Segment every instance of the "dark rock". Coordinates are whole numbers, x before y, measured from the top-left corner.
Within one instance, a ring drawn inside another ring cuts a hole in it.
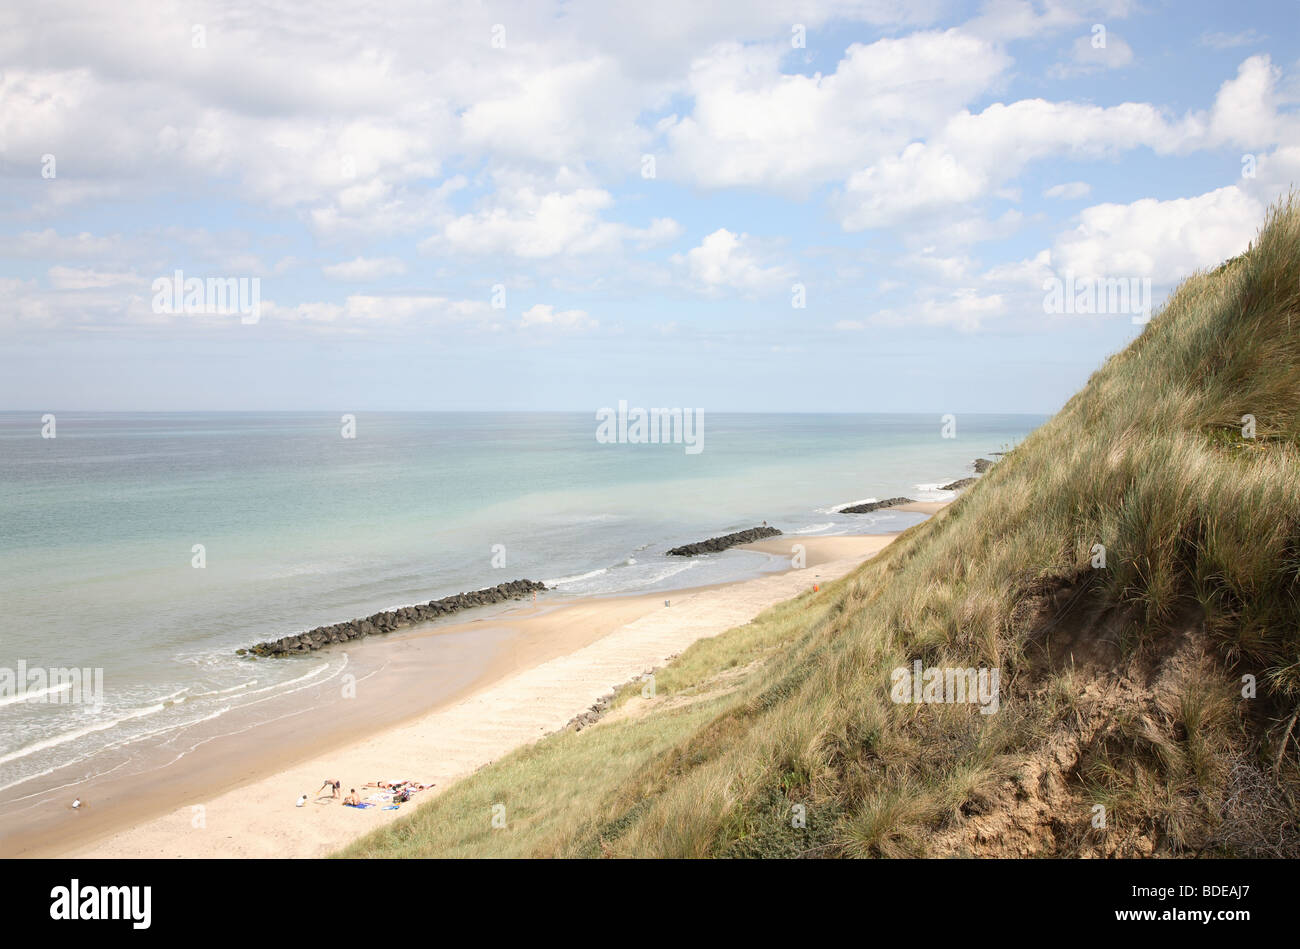
[[[941,490],[961,490],[975,483],[978,479],[974,477],[963,478],[943,486]]]
[[[981,474],[987,471],[994,463],[993,461],[983,458],[977,458],[973,463],[974,470],[977,474]]]
[[[381,632],[386,632],[468,608],[521,598],[547,589],[543,583],[525,579],[519,579],[481,590],[457,594],[420,605],[377,613],[369,617],[318,628],[300,634],[258,644],[236,651],[236,655],[277,656],[305,653],[331,644],[344,642]]]
[[[775,528],[763,526],[716,537],[704,541],[677,547],[667,551],[667,555],[678,556],[694,556],[700,554],[720,551],[736,545],[748,543],[769,537],[780,535],[781,531]]]
[[[589,725],[593,724],[599,720],[612,704],[617,692],[611,692],[601,698],[587,710],[576,716],[567,723],[566,727],[573,726],[577,732]],[[631,682],[637,682],[634,678]]]
[[[912,499],[901,497],[895,497],[880,501],[870,502],[840,509],[839,513],[856,514],[869,513],[881,509],[891,508],[903,504],[914,503]]]

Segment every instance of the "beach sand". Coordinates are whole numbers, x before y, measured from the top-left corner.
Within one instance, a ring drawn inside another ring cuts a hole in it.
[[[934,514],[951,502],[947,501],[921,501],[917,502],[911,502],[893,507],[888,510],[918,513],[930,515]]]
[[[187,803],[158,816],[96,828],[75,819],[23,851],[24,856],[128,857],[322,857],[397,816],[506,753],[561,728],[616,687],[663,664],[697,640],[746,623],[768,607],[850,572],[897,534],[826,537],[780,536],[748,546],[774,555],[789,555],[795,542],[804,545],[807,567],[720,586],[639,596],[585,599],[559,607],[518,607],[503,614],[438,630],[488,628],[509,633],[505,647],[472,689],[417,717],[284,764],[230,787],[193,788]],[[399,810],[353,809],[315,795],[325,778],[341,779],[344,796],[355,787],[363,798],[374,792],[365,783],[406,779],[436,785]],[[387,637],[360,648],[402,648]],[[309,796],[305,807],[294,806],[301,794]]]

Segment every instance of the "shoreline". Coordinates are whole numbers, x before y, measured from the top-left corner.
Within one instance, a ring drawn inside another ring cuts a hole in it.
[[[254,781],[270,771],[323,755],[462,700],[494,682],[603,634],[603,621],[629,621],[653,608],[659,594],[584,598],[565,603],[508,603],[484,608],[478,616],[425,623],[382,636],[338,645],[312,656],[258,660],[270,662],[347,661],[346,669],[358,668],[350,700],[323,686],[302,696],[275,696],[270,718],[227,733],[208,735],[196,728],[192,753],[154,762],[135,773],[58,784],[57,770],[52,788],[0,804],[0,855],[8,857],[52,856],[154,818],[175,808],[178,802],[223,793]],[[76,813],[68,805],[75,796],[86,804]],[[153,749],[142,749],[137,755],[159,757]]]
[[[426,626],[341,648],[354,652],[386,653],[384,667],[456,636],[496,636],[492,656],[465,682],[407,714],[367,717],[327,738],[303,741],[301,728],[290,729],[294,740],[275,749],[226,738],[221,754],[209,754],[209,772],[200,781],[198,762],[155,780],[149,792],[126,791],[121,800],[108,803],[93,784],[61,792],[61,799],[80,793],[92,806],[77,812],[55,802],[45,819],[7,836],[1,846],[10,856],[45,857],[324,856],[402,812],[343,808],[339,801],[318,804],[313,793],[327,776],[343,781],[342,794],[376,780],[409,779],[437,785],[412,801],[416,804],[505,753],[563,727],[609,691],[671,658],[696,640],[743,624],[770,606],[854,569],[898,534],[806,536],[783,535],[743,547],[774,555],[787,556],[793,543],[806,546],[806,566],[710,586],[644,594],[579,598],[564,604],[512,604],[502,612],[456,623]],[[305,808],[293,807],[299,793],[310,796]],[[222,779],[212,780],[211,766],[225,767]]]

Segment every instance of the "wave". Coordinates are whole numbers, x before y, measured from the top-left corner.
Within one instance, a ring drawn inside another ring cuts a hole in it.
[[[588,579],[604,574],[608,572],[608,568],[601,568],[582,574],[554,579],[549,579],[542,581],[547,587],[553,587],[563,584],[572,583]]]
[[[95,754],[117,749],[170,732],[181,732],[195,725],[213,720],[236,708],[244,708],[299,691],[317,683],[300,684],[316,678],[330,669],[332,663],[327,662],[304,674],[288,680],[235,696],[240,701],[269,691],[275,694],[241,705],[225,705],[197,718],[167,723],[161,727],[123,736],[100,745],[87,754]],[[110,720],[65,732],[25,746],[0,757],[0,766],[61,746],[93,734],[111,729],[126,722],[143,718],[179,706],[186,699],[172,700],[186,691],[186,687],[149,706],[131,710]],[[0,788],[4,790],[50,773],[89,755],[74,756],[70,759],[55,763],[41,772],[20,777]],[[228,695],[256,684],[257,679],[234,687],[195,695],[190,698]],[[323,682],[334,678],[348,666],[345,656],[338,669]]]
[[[924,501],[950,501],[956,497],[957,491],[943,490],[942,485],[949,482],[936,482],[934,483],[922,483],[914,485],[914,492],[918,495],[917,500]]]
[[[118,750],[128,745],[160,735],[170,731],[176,731],[217,718],[229,711],[232,706],[226,706],[199,718],[166,725],[160,728],[125,737],[96,748],[91,752],[69,760],[56,763],[42,771],[20,777],[8,784],[0,785],[0,792],[7,790],[51,774],[63,767],[100,753]],[[44,788],[30,794],[7,800],[6,804],[19,802],[64,788],[82,786],[97,778],[112,772],[128,763],[129,758],[110,768],[97,774],[73,781],[58,788]]]
[[[644,587],[653,585],[685,571],[699,566],[708,561],[708,557],[695,557],[683,563],[670,565],[633,584],[636,587]]]
[[[559,585],[570,584],[588,580],[606,574],[611,570],[638,565],[639,561],[634,557],[630,556],[610,567],[598,568],[584,573],[552,579],[545,579],[541,581],[548,587],[555,587]],[[639,551],[651,545],[645,544],[638,548]]]
[[[819,533],[823,531],[827,530],[836,526],[835,522],[828,522],[824,523],[816,524],[797,530],[790,532],[797,535],[799,535]]]
[[[18,695],[12,696],[0,697],[0,707],[20,702],[36,699],[72,688],[72,682],[65,682],[57,685],[29,692],[24,692]]]
[[[124,722],[163,711],[167,706],[161,703],[140,709],[133,710],[114,719],[59,734],[51,738],[36,742],[0,757],[0,765],[23,758],[40,751],[59,746],[97,732],[112,728]]]
[[[845,508],[862,504],[873,503],[879,500],[875,497],[869,497],[867,498],[849,501],[827,508],[820,508],[814,509],[815,513],[826,514],[837,514]]]
[[[229,694],[250,687],[258,682],[257,678],[247,682],[225,689],[196,693],[188,698],[195,698],[193,699]]]
[[[245,694],[247,696],[260,694],[270,691],[283,688],[292,685],[314,678],[329,669],[331,663],[327,661],[309,672],[295,678],[256,690]],[[340,669],[347,664],[346,656],[343,665]]]

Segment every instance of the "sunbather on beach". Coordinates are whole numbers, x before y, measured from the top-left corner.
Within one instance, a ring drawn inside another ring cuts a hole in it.
[[[352,788],[350,794],[345,798],[343,802],[345,805],[358,806],[361,804],[361,800],[355,788]]]

